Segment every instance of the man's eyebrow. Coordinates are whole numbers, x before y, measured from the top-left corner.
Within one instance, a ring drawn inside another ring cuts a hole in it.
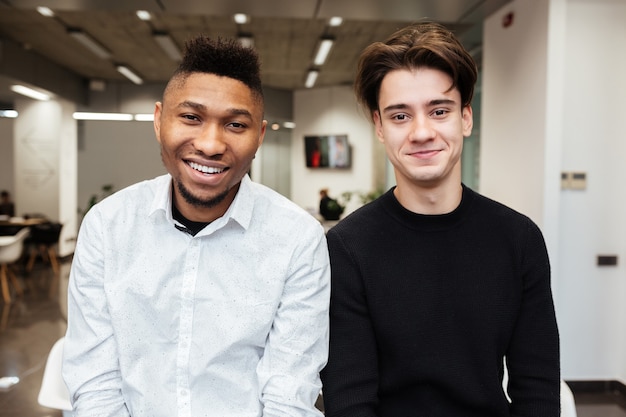
[[[452,99],[441,98],[443,99],[436,99],[430,100],[427,104],[428,107],[443,105],[455,105],[456,101]],[[403,110],[409,108],[409,105],[402,103],[393,104],[386,107],[381,111],[385,112],[399,110]]]
[[[177,107],[180,108],[190,108],[195,109],[199,111],[206,111],[207,107],[203,104],[192,101],[184,101],[179,103]],[[239,115],[243,116],[252,117],[252,113],[248,109],[242,108],[230,108],[225,111],[232,115]]]
[[[396,104],[390,105],[382,109],[382,112],[387,112],[397,110],[402,110],[407,108],[410,106],[400,103],[402,104]]]
[[[429,106],[446,105],[452,105],[456,104],[456,101],[452,99],[434,99],[429,102]]]
[[[202,104],[196,102],[190,101],[184,101],[180,103],[179,103],[177,107],[182,108],[186,108],[186,107],[195,109],[200,110],[205,110],[206,106]]]
[[[227,111],[233,115],[240,115],[250,117],[252,117],[252,115],[250,111],[246,109],[232,108]]]

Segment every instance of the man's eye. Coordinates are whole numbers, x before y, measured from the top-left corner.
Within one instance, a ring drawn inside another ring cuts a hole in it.
[[[234,128],[245,128],[246,126],[244,124],[236,122],[232,122],[228,125]]]
[[[405,114],[398,114],[393,117],[395,120],[402,121],[407,119],[407,115]]]
[[[443,109],[439,109],[437,110],[436,110],[432,113],[436,116],[442,116],[446,114],[447,112],[447,111]]]
[[[198,119],[198,117],[192,114],[187,114],[183,115],[183,118],[193,121],[197,121]]]

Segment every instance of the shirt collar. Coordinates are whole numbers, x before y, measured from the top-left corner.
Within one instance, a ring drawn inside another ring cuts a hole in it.
[[[239,189],[233,201],[224,215],[211,223],[211,229],[223,227],[231,219],[235,220],[242,228],[247,229],[251,221],[255,198],[253,183],[247,173],[242,179]],[[172,193],[173,181],[171,176],[168,174],[158,178],[153,200],[149,214],[151,216],[158,212],[162,213],[168,221],[174,224],[171,208],[172,202]]]

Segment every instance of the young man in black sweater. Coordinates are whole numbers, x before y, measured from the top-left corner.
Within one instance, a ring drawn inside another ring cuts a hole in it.
[[[427,23],[400,29],[384,43],[374,43],[364,50],[360,60],[355,88],[357,97],[370,114],[378,137],[394,167],[397,185],[381,197],[338,223],[328,234],[332,274],[330,356],[322,375],[326,417],[461,417],[558,417],[560,384],[559,340],[550,284],[550,266],[544,240],[539,228],[527,217],[462,185],[460,162],[463,139],[471,134],[473,121],[471,103],[477,72],[475,63],[452,33],[439,24]],[[509,376],[507,400],[502,383],[505,366]]]

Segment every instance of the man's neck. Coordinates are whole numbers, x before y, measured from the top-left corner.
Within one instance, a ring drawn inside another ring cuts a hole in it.
[[[460,204],[462,197],[462,186],[460,181],[433,187],[425,187],[414,184],[398,184],[394,190],[394,194],[399,203],[408,210],[415,213],[429,215],[447,214],[455,210]]]

